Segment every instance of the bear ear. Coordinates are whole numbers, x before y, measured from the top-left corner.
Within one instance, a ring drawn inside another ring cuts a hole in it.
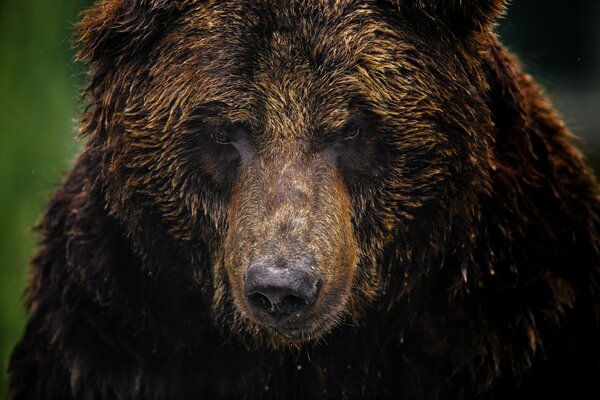
[[[116,62],[133,55],[143,48],[164,29],[176,12],[183,6],[184,0],[100,0],[84,11],[76,28],[76,42],[79,48],[78,59],[92,63],[103,61]]]
[[[493,27],[495,21],[503,15],[508,0],[391,0],[404,12],[412,14],[417,14],[429,22],[448,29],[453,32],[462,33],[466,33],[474,31],[486,31]]]

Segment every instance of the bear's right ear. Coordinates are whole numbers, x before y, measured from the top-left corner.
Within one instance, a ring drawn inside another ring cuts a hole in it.
[[[133,55],[143,48],[164,29],[172,17],[184,4],[186,0],[99,0],[84,12],[81,19],[76,28],[77,43],[80,50],[78,54],[78,60],[94,63],[104,61],[116,63],[123,59]]]

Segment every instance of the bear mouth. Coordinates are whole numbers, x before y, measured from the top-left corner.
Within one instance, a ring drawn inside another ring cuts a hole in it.
[[[291,342],[296,343],[307,342],[319,339],[331,331],[338,323],[341,318],[336,315],[329,315],[317,320],[307,321],[303,321],[303,323],[287,323],[264,326],[269,330],[275,333],[285,342]]]
[[[281,326],[277,327],[269,327],[286,341],[297,342],[295,343],[308,342],[320,338],[329,331],[333,323],[326,323],[320,322],[317,324],[309,324],[302,326],[299,325],[286,327]]]

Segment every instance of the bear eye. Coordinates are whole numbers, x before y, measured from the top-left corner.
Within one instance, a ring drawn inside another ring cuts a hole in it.
[[[362,131],[361,127],[355,123],[350,123],[349,125],[345,127],[343,133],[342,138],[345,140],[350,140],[354,139],[360,135]]]
[[[219,128],[214,132],[212,133],[212,137],[215,142],[219,144],[231,144],[232,142],[231,136],[229,134],[224,128]]]

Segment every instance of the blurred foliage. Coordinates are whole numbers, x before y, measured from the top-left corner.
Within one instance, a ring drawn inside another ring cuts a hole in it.
[[[81,66],[73,64],[74,51],[71,44],[72,28],[78,12],[90,0],[0,0],[0,370],[0,398],[6,389],[6,368],[10,352],[23,330],[25,318],[23,296],[29,260],[33,253],[37,239],[32,229],[54,187],[58,184],[71,163],[78,147],[75,137],[76,120],[79,111],[78,94],[84,84],[84,74]],[[564,97],[570,99],[565,104],[567,120],[582,128],[590,144],[600,143],[599,109],[591,113],[581,112],[581,104],[591,99],[591,104],[600,104],[599,41],[600,9],[598,0],[581,0],[569,3],[559,0],[515,0],[508,17],[499,30],[504,41],[519,54],[526,68],[537,76],[559,100]],[[583,91],[584,95],[562,96],[567,93]]]
[[[71,64],[74,54],[71,43],[72,25],[85,1],[1,0],[0,6],[0,297],[0,399],[6,389],[6,368],[10,351],[22,332],[24,323],[23,293],[26,281],[27,267],[37,239],[32,230],[43,209],[43,205],[67,169],[77,149],[74,120],[77,115],[78,94],[84,83],[81,69]]]

